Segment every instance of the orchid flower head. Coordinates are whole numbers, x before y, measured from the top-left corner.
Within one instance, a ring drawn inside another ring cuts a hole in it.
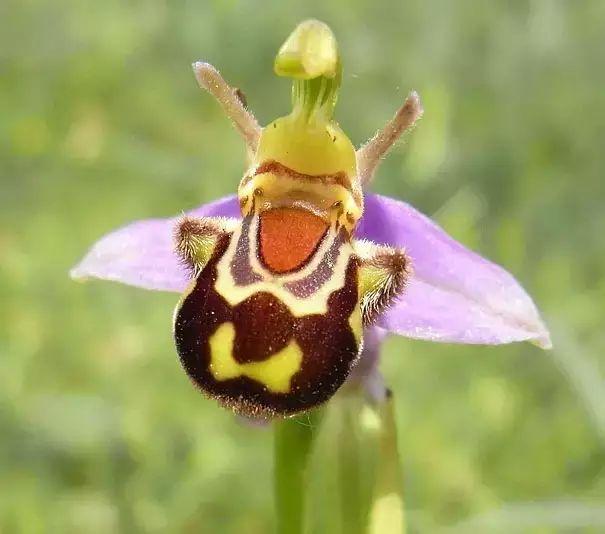
[[[174,331],[177,353],[190,379],[201,391],[238,412],[250,416],[285,416],[305,411],[329,399],[352,373],[358,380],[361,354],[376,354],[376,345],[386,332],[436,342],[491,344],[528,341],[549,349],[550,337],[533,302],[510,273],[459,244],[430,219],[402,201],[366,192],[379,164],[399,137],[414,126],[423,113],[418,93],[411,91],[391,120],[358,150],[333,119],[343,70],[335,37],[327,25],[313,19],[301,23],[280,47],[273,64],[276,75],[292,79],[292,111],[261,128],[238,91],[232,88],[214,67],[201,61],[192,64],[198,84],[214,96],[243,138],[249,158],[236,194],[199,206],[182,216],[133,222],[102,237],[70,272],[74,279],[98,278],[117,281],[147,289],[179,292],[183,294],[175,312]]]

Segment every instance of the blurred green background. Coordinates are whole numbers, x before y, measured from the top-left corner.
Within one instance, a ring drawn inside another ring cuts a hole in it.
[[[426,114],[409,142],[399,146],[381,168],[373,189],[407,200],[436,219],[456,238],[509,269],[535,298],[553,332],[554,352],[543,352],[528,344],[493,348],[443,345],[399,339],[387,341],[382,367],[395,393],[410,531],[431,532],[448,527],[471,532],[596,532],[605,526],[605,238],[604,147],[605,101],[605,3],[601,1],[339,1],[292,4],[242,1],[72,1],[3,0],[0,9],[0,532],[185,532],[264,533],[272,529],[271,432],[245,426],[192,389],[179,366],[171,339],[171,314],[177,295],[152,293],[108,283],[74,284],[66,273],[100,235],[136,218],[171,215],[233,191],[243,170],[243,145],[213,100],[197,88],[189,63],[202,58],[218,66],[228,81],[246,91],[249,104],[263,123],[289,110],[289,83],[272,76],[271,64],[278,46],[299,21],[312,15],[329,23],[339,39],[345,68],[337,119],[358,144],[388,119],[412,86],[423,96]]]

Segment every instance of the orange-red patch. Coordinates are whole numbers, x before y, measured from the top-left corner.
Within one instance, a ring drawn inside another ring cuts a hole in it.
[[[322,219],[309,211],[298,208],[275,208],[262,213],[260,217],[260,229],[259,236],[261,257],[267,267],[274,272],[283,273],[295,270],[303,265],[309,258],[315,250],[328,229],[328,224]]]

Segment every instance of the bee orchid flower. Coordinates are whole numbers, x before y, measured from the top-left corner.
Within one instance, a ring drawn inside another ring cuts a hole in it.
[[[177,351],[187,375],[203,392],[240,413],[253,416],[290,415],[311,408],[329,399],[350,375],[375,369],[373,362],[357,365],[365,339],[367,353],[375,359],[376,346],[385,333],[438,342],[494,345],[525,340],[549,349],[550,337],[531,298],[509,272],[458,243],[429,218],[401,200],[367,192],[378,165],[400,135],[413,127],[423,112],[418,94],[412,91],[390,121],[357,151],[332,117],[341,80],[341,63],[333,33],[324,23],[312,20],[301,23],[280,48],[273,67],[277,75],[292,78],[293,112],[261,128],[238,91],[230,87],[213,66],[199,61],[192,66],[199,85],[214,96],[243,138],[250,159],[236,194],[205,204],[179,217],[135,221],[102,237],[71,272],[74,279],[96,278],[116,281],[146,289],[183,293],[175,314],[174,328]]]

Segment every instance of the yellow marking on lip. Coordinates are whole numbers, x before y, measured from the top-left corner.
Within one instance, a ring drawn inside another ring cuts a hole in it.
[[[233,349],[235,337],[235,328],[233,323],[227,322],[219,326],[215,333],[209,338],[210,354],[210,370],[214,378],[218,381],[224,381],[242,376],[246,376],[262,384],[272,393],[288,393],[291,389],[290,383],[293,376],[301,368],[303,353],[294,339],[284,348],[264,361],[241,364],[236,361],[233,356]]]
[[[273,173],[256,174],[251,180],[244,177],[238,191],[239,198],[251,196],[257,188],[263,189],[263,201],[269,206],[287,199],[307,200],[321,212],[327,212],[334,203],[338,201],[342,202],[345,212],[350,212],[356,221],[361,218],[363,211],[363,197],[356,199],[357,195],[341,185],[310,181],[304,182],[285,175],[277,175]]]
[[[262,275],[264,280],[243,286],[236,285],[230,270],[230,266],[237,249],[237,245],[242,229],[240,225],[234,232],[227,250],[217,264],[217,278],[213,287],[232,307],[237,305],[254,294],[260,292],[267,292],[272,294],[286,305],[294,317],[300,317],[313,314],[326,314],[328,310],[328,299],[332,293],[344,287],[346,280],[346,270],[353,252],[352,245],[348,242],[343,243],[339,251],[338,257],[332,268],[332,273],[328,280],[316,291],[312,298],[297,297],[282,285],[294,279],[301,278],[303,273],[311,273],[316,266],[320,264],[323,255],[328,251],[332,239],[337,238],[332,234],[328,234],[329,239],[324,239],[313,259],[299,272],[283,275],[278,277],[262,269],[256,255],[257,242],[255,237],[258,220],[257,216],[250,229],[251,241],[250,261],[254,271]]]
[[[358,345],[361,345],[363,331],[362,320],[361,307],[360,302],[357,302],[353,311],[349,317],[348,322],[352,332]]]

